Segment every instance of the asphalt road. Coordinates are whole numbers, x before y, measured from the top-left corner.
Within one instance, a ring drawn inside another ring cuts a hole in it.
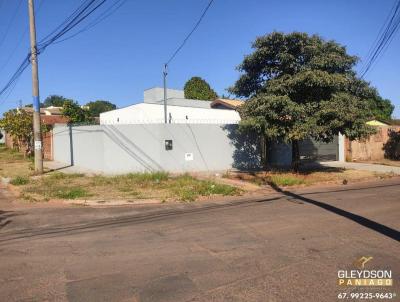
[[[0,193],[0,288],[0,301],[200,301],[338,301],[337,297],[340,292],[396,292],[397,298],[379,301],[399,301],[400,247],[399,241],[400,217],[400,178],[379,182],[324,188],[271,193],[258,199],[205,203],[105,208],[71,207],[67,208],[43,207],[15,209],[9,206],[5,196]],[[370,269],[389,269],[393,271],[394,286],[389,288],[347,288],[336,285],[338,269],[354,269],[353,262],[362,256],[373,256],[372,260],[365,265]]]

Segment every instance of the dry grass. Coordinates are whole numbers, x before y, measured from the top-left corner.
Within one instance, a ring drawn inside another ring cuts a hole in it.
[[[98,175],[94,176],[87,176],[83,174],[67,174],[54,172],[46,174],[42,176],[33,177],[32,161],[23,157],[20,153],[7,149],[3,146],[0,146],[0,176],[11,178],[10,184],[17,186],[22,198],[31,201],[47,201],[51,199],[72,199],[115,200],[121,199],[126,200],[149,199],[154,199],[164,201],[172,200],[191,201],[195,200],[200,196],[223,195],[234,195],[239,194],[241,190],[233,186],[225,184],[220,184],[210,180],[200,180],[185,174],[172,177],[167,172],[141,173],[133,173],[124,175],[107,177]]]
[[[52,199],[64,199],[107,200],[124,200],[131,201],[141,199],[154,199],[162,201],[176,200],[183,201],[195,201],[199,196],[222,195],[235,195],[240,193],[240,190],[232,186],[222,184],[218,184],[212,181],[203,180],[199,180],[189,175],[182,175],[171,177],[168,173],[162,172],[156,172],[154,173],[136,173],[110,177],[102,176],[86,176],[82,174],[74,174],[52,173],[45,176],[32,179],[26,184],[22,184],[19,186],[22,198],[32,201],[46,201]]]
[[[0,145],[0,176],[9,178],[22,177],[26,177],[33,174],[33,167],[32,160],[28,158],[24,158],[22,154],[16,151],[8,149],[4,145]]]
[[[369,171],[353,170],[349,170],[334,168],[322,168],[317,170],[311,170],[303,171],[299,173],[295,173],[287,171],[279,171],[257,172],[251,173],[233,172],[225,174],[224,177],[243,180],[258,184],[258,185],[271,184],[282,187],[291,186],[307,186],[317,184],[342,183],[345,182],[353,182],[376,179],[379,178],[388,178],[394,175],[390,173],[378,173]]]

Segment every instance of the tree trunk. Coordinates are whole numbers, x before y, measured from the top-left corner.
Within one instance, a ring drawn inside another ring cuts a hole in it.
[[[299,141],[297,140],[293,140],[292,143],[292,170],[297,173],[299,170],[300,162],[300,158]]]

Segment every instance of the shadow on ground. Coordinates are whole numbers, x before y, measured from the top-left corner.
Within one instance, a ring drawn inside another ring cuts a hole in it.
[[[18,215],[11,211],[6,211],[0,210],[0,229],[1,229],[8,225],[12,222],[12,217]]]
[[[328,204],[312,199],[297,194],[289,191],[283,190],[279,187],[272,183],[269,185],[277,192],[289,197],[297,199],[309,204],[316,206],[351,220],[363,226],[375,231],[392,239],[400,242],[400,232],[384,225],[361,216],[344,210]]]

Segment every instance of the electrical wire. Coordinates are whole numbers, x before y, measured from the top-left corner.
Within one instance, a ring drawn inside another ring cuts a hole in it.
[[[55,44],[57,44],[63,42],[72,38],[90,29],[103,21],[109,17],[122,7],[127,1],[128,0],[119,0],[109,7],[109,11],[105,11],[90,23],[80,30],[70,36],[67,37],[54,43]]]
[[[176,56],[183,47],[194,32],[198,27],[205,16],[207,12],[211,6],[214,0],[210,0],[210,1],[197,22],[193,28],[185,38],[178,48],[175,51],[165,64],[165,66],[166,68],[169,64]]]
[[[41,54],[47,47],[53,44],[67,33],[73,29],[81,23],[104,4],[107,0],[98,1],[96,0],[87,0],[81,5],[65,20],[54,30],[39,42],[36,49],[37,55]],[[31,54],[30,51],[11,77],[7,83],[0,91],[0,96],[4,94],[7,90],[12,89],[13,85],[18,79],[26,68],[30,65],[30,60]]]
[[[20,0],[18,3],[16,8],[6,28],[6,29],[5,33],[3,37],[0,41],[0,47],[1,47],[5,40],[8,35],[12,25],[16,17],[22,2],[22,0]]]
[[[10,54],[7,58],[3,64],[0,68],[0,74],[3,70],[9,63],[16,53],[16,50],[22,45],[22,41],[23,41],[29,29],[29,26],[27,26],[24,31],[17,43],[12,50]],[[39,4],[38,9],[36,15],[39,17],[42,6],[45,1],[46,0],[41,0],[41,2]]]
[[[374,43],[369,52],[368,58],[366,63],[363,67],[361,71],[361,80],[365,76],[379,58],[385,51],[389,46],[395,35],[399,29],[400,25],[400,0],[398,0],[395,4],[391,10],[382,27]]]

